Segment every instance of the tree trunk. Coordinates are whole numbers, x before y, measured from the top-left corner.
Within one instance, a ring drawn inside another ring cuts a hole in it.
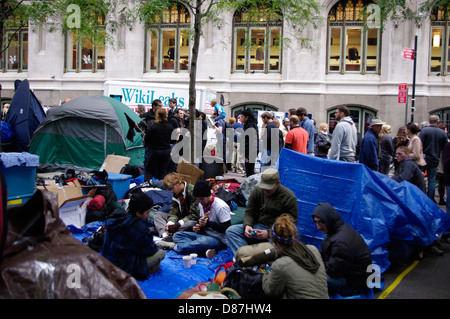
[[[197,65],[199,45],[200,41],[201,29],[201,0],[197,0],[194,14],[195,18],[194,23],[194,41],[193,45],[192,50],[190,69],[189,94],[189,120],[190,142],[190,162],[194,164],[195,158],[195,148],[194,150],[195,140],[194,123],[196,111],[196,79]]]

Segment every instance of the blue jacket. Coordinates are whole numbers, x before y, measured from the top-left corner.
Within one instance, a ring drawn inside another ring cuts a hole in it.
[[[361,144],[359,162],[364,164],[372,170],[378,171],[379,167],[379,161],[378,157],[379,149],[379,143],[377,134],[370,128],[366,133],[363,138]]]
[[[155,254],[159,249],[153,241],[153,236],[150,232],[148,223],[131,214],[127,213],[123,210],[116,210],[106,222],[106,233],[102,251],[102,255],[107,259],[120,268],[130,274],[138,280],[145,280],[149,273],[147,258]]]
[[[314,125],[312,121],[308,118],[310,117],[306,117],[304,120],[299,123],[299,126],[303,128],[307,131],[309,135],[309,139],[307,145],[307,153],[311,153],[314,152],[314,144],[315,136],[314,138],[315,130]]]

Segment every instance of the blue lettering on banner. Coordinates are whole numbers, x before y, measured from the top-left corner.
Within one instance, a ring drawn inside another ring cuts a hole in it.
[[[146,94],[142,89],[126,88],[122,88],[122,91],[124,99],[124,103],[147,104],[147,105],[152,103],[154,99],[155,95],[155,90],[147,90]],[[182,97],[176,97],[176,92],[172,92],[171,95],[166,96],[162,95],[158,97],[163,103],[164,105],[169,106],[169,98],[176,98],[178,106],[184,107],[185,103],[185,99]]]

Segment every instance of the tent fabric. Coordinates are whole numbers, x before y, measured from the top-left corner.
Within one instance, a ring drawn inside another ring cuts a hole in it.
[[[400,241],[415,245],[428,246],[442,233],[450,226],[450,218],[416,186],[406,181],[399,183],[380,173],[374,172],[362,164],[330,160],[303,154],[290,150],[282,149],[277,165],[280,173],[280,180],[282,184],[292,190],[297,197],[299,216],[297,225],[301,236],[302,241],[319,247],[324,236],[316,227],[312,219],[312,213],[319,202],[329,202],[347,223],[360,233],[370,248],[373,260],[384,272],[389,266],[387,245],[392,241]]]
[[[10,107],[6,116],[6,121],[11,127],[14,133],[15,138],[9,147],[9,151],[16,152],[29,152],[30,143],[35,131],[46,116],[46,115],[40,103],[30,88],[28,80],[23,81],[16,81],[15,84],[16,91],[10,104]]]
[[[84,96],[72,100],[50,111],[48,115],[37,129],[31,142],[30,152],[40,156],[40,163],[67,164],[94,169],[99,169],[107,155],[112,154],[130,157],[130,166],[143,165],[144,157],[144,149],[141,134],[136,134],[132,141],[125,138],[129,127],[126,115],[138,124],[140,117],[126,105],[114,99],[104,96]]]

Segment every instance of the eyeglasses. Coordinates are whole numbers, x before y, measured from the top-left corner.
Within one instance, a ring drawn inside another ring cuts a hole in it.
[[[405,153],[395,153],[396,156],[401,156]]]
[[[317,225],[323,225],[326,223],[323,221],[315,221],[313,222]]]

